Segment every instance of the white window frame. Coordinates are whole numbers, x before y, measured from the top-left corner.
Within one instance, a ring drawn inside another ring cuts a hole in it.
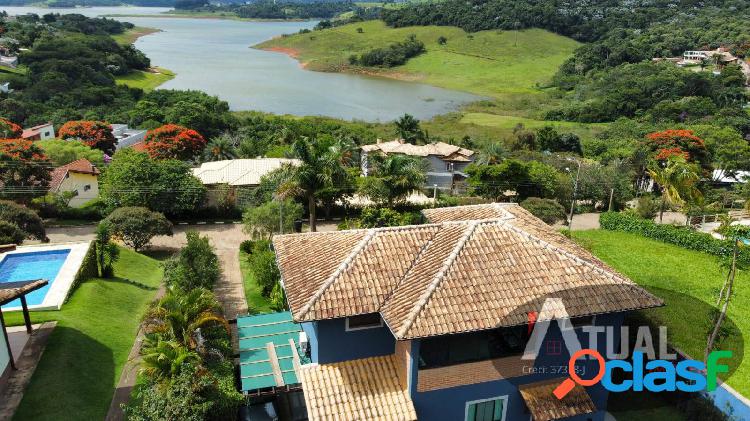
[[[503,400],[503,408],[502,412],[501,421],[505,421],[506,420],[509,395],[500,395],[502,396],[497,396],[489,398],[470,401],[467,401],[465,405],[465,413],[464,420],[468,421],[469,409],[470,405],[491,401],[498,400]]]
[[[378,313],[379,319],[379,324],[377,325],[371,325],[356,327],[350,327],[349,325],[350,317],[346,317],[345,322],[345,331],[349,332],[351,331],[355,331],[371,329],[379,328],[383,327],[383,318]]]
[[[576,327],[573,326],[571,322],[571,318],[559,319],[558,319],[561,330],[571,330],[582,329],[586,326],[596,326],[597,316],[593,315],[591,320],[591,324],[589,325],[584,325]]]

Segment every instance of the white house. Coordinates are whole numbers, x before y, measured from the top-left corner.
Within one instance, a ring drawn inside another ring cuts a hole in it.
[[[47,123],[43,124],[26,129],[23,130],[22,138],[29,140],[40,140],[55,139],[55,134],[54,127],[52,121]]]
[[[80,159],[63,166],[56,168],[51,172],[50,193],[74,192],[74,196],[68,204],[72,207],[77,208],[94,199],[98,198],[99,194],[98,183],[99,169],[89,161],[85,159]]]
[[[117,140],[116,148],[118,149],[130,147],[138,143],[143,142],[148,131],[139,129],[132,129],[126,124],[111,124],[112,133]]]

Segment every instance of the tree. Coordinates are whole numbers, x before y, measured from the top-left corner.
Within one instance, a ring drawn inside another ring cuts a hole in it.
[[[147,313],[144,319],[144,331],[151,334],[158,334],[166,338],[171,339],[193,351],[199,347],[198,334],[198,329],[213,326],[221,326],[229,335],[229,325],[226,319],[222,316],[220,311],[221,307],[212,292],[204,288],[197,288],[187,291],[181,291],[169,290]]]
[[[515,195],[519,201],[533,196],[544,197],[551,197],[558,193],[560,189],[559,183],[560,175],[555,168],[537,161],[524,162],[516,159],[507,159],[499,164],[489,165],[483,165],[471,164],[466,168],[466,172],[469,176],[468,183],[473,190],[475,194],[494,200],[500,200],[508,195]]]
[[[215,161],[235,159],[237,156],[236,148],[239,144],[239,139],[235,136],[229,133],[223,133],[222,135],[212,138],[206,145],[203,155],[203,161]]]
[[[154,159],[166,159],[191,160],[200,154],[204,149],[206,145],[206,141],[197,131],[173,124],[168,124],[148,132],[144,141],[147,153]]]
[[[490,165],[499,164],[507,154],[501,142],[492,142],[487,144],[486,144],[481,147],[476,158],[475,163],[479,165]]]
[[[13,139],[22,137],[23,129],[18,125],[9,120],[0,117],[0,139]]]
[[[370,158],[371,171],[368,176],[360,179],[359,193],[378,203],[391,207],[397,202],[406,200],[410,194],[424,186],[427,180],[426,174],[427,170],[425,161],[419,158],[400,154],[394,154],[383,157],[375,155]]]
[[[206,189],[199,179],[193,176],[189,165],[183,162],[175,160],[152,160],[147,154],[127,148],[119,151],[114,155],[112,162],[106,169],[100,178],[100,197],[109,210],[124,206],[139,206],[170,215],[178,215],[193,211],[203,204],[206,194]]]
[[[160,213],[151,211],[143,207],[123,207],[115,210],[102,221],[113,235],[119,238],[127,245],[138,251],[146,247],[154,236],[161,235],[172,236],[172,224]]]
[[[566,212],[562,205],[553,199],[546,199],[534,197],[529,197],[520,203],[520,206],[527,210],[535,216],[550,225],[551,225],[566,218]]]
[[[278,193],[284,196],[299,194],[307,200],[311,231],[315,232],[317,227],[316,212],[317,201],[321,193],[342,183],[348,176],[345,167],[348,163],[349,155],[342,150],[331,137],[322,137],[315,141],[303,137],[293,141],[292,150],[295,157],[301,160],[301,164],[290,169],[290,179],[280,186]]]
[[[31,141],[20,139],[0,139],[0,192],[0,197],[25,199],[46,194],[50,179],[49,163],[41,148]]]
[[[16,225],[4,220],[0,220],[0,244],[21,244],[24,240],[26,238],[27,234],[23,231]]]
[[[249,258],[250,266],[256,282],[261,288],[261,295],[269,298],[275,286],[280,283],[280,274],[276,260],[275,252],[271,248],[270,242],[266,240],[260,240],[253,246],[253,252]]]
[[[711,169],[710,158],[704,140],[696,135],[693,130],[666,130],[647,134],[644,144],[647,149],[651,151],[653,159],[664,162],[670,157],[680,155],[684,157],[687,162],[693,162],[698,164],[705,173]]]
[[[698,199],[701,195],[696,185],[700,178],[697,167],[687,163],[683,157],[671,157],[663,164],[656,163],[649,168],[648,172],[653,181],[658,185],[661,193],[661,203],[659,215],[660,223],[663,221],[663,215],[666,204],[675,205],[680,205],[688,201],[694,200]]]
[[[362,211],[359,219],[358,228],[371,228],[408,225],[417,224],[423,222],[413,213],[399,213],[398,211],[388,208],[365,207]]]
[[[258,234],[268,239],[275,233],[291,232],[293,229],[294,221],[300,219],[303,213],[303,209],[301,205],[289,199],[285,200],[272,200],[261,205],[247,208],[243,214],[244,231],[253,235]]]
[[[410,143],[416,143],[425,140],[425,135],[420,126],[420,121],[409,114],[405,114],[395,121],[396,131],[396,135]]]
[[[87,121],[69,121],[62,126],[58,132],[58,137],[64,140],[78,140],[92,148],[98,149],[109,155],[114,154],[116,143],[116,139],[113,134],[109,123],[102,121]]]
[[[99,277],[104,278],[110,278],[114,276],[114,264],[119,258],[119,249],[116,244],[111,241],[111,235],[108,225],[104,223],[101,223],[96,227],[95,238],[93,245],[95,252]]]
[[[44,151],[44,153],[54,166],[61,166],[70,163],[79,159],[85,159],[100,167],[104,167],[104,153],[97,149],[92,148],[80,141],[72,140],[67,141],[63,140],[49,139],[51,140],[43,140],[34,142]]]
[[[23,237],[30,237],[44,242],[48,241],[42,219],[32,210],[26,207],[11,201],[0,200],[0,220],[8,222],[16,226],[25,233]]]
[[[183,291],[189,291],[198,288],[212,289],[218,281],[221,274],[219,259],[209,241],[208,237],[201,237],[197,231],[190,230],[186,234],[187,242],[177,255],[165,263],[164,274],[164,280],[166,285],[172,288],[177,288]]]

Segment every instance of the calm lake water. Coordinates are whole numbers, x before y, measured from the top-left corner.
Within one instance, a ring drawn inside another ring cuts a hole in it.
[[[297,61],[283,54],[252,49],[250,46],[279,35],[313,27],[316,22],[246,22],[226,20],[169,18],[155,16],[118,18],[141,26],[159,28],[161,32],[139,38],[135,45],[150,57],[153,65],[170,69],[178,75],[160,87],[164,89],[185,89],[200,90],[227,100],[233,110],[258,110],[280,114],[332,116],[349,120],[390,121],[406,113],[425,119],[454,110],[466,103],[481,99],[471,94],[447,90],[428,85],[359,75],[313,72],[302,69]],[[63,13],[80,13],[92,16],[108,14],[157,14],[167,9],[160,8],[117,8],[43,9],[27,7],[0,7],[12,14],[32,12],[42,14],[52,11]]]

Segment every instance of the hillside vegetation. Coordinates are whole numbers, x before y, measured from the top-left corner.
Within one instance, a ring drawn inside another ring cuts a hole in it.
[[[302,33],[269,40],[255,47],[263,49],[274,49],[294,55],[310,70],[323,71],[346,71],[371,73],[406,80],[414,80],[446,88],[465,91],[484,96],[497,98],[510,94],[523,94],[539,92],[539,88],[547,84],[559,67],[579,45],[576,41],[544,30],[534,29],[519,31],[488,30],[470,34],[459,28],[446,26],[433,26],[398,28],[389,28],[381,21],[367,21],[306,33]],[[411,34],[424,43],[427,51],[403,65],[391,68],[364,68],[349,65],[349,57],[405,40]],[[437,40],[441,37],[445,37],[445,43],[441,45]]]

